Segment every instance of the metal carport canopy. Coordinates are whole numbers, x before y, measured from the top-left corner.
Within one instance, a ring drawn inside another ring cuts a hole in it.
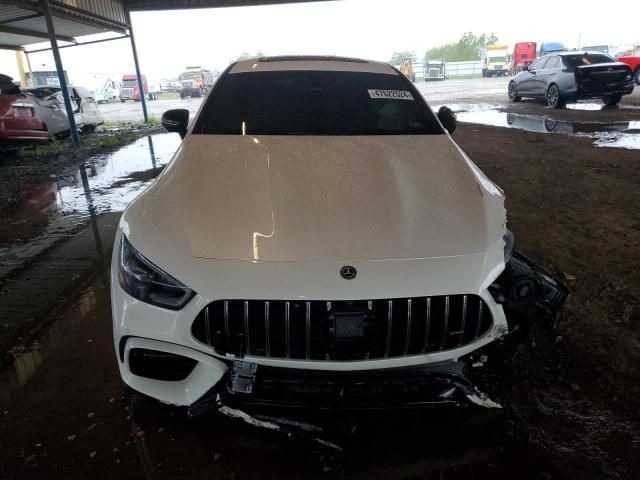
[[[116,0],[65,0],[64,2],[50,1],[50,8],[54,23],[57,41],[76,43],[76,37],[114,31],[125,35],[130,27],[124,5]],[[0,0],[0,48],[13,49],[21,49],[25,46],[49,40],[49,34],[44,13],[42,1],[34,0]]]
[[[128,10],[133,11],[168,10],[202,8],[233,7],[248,6],[259,6],[280,4],[306,3],[324,1],[333,1],[331,0],[122,0]]]

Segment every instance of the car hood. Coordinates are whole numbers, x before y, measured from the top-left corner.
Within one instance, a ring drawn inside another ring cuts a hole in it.
[[[140,221],[149,224],[182,252],[201,258],[258,261],[346,261],[444,257],[485,252],[503,236],[505,220],[502,192],[486,178],[447,135],[387,136],[278,136],[188,135],[168,168],[151,188],[133,204]]]

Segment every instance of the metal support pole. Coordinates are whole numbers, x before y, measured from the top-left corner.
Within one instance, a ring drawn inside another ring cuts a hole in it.
[[[49,0],[41,0],[41,2],[49,36],[57,72],[60,83],[61,90],[69,122],[71,137],[74,144],[79,146],[80,142],[79,136],[67,83],[62,64],[54,27]]]
[[[26,57],[29,74],[28,85],[26,85],[30,87],[34,87],[36,86],[36,82],[35,82],[33,73],[30,61],[29,53],[25,51],[25,57]]]
[[[143,82],[138,59],[137,51],[131,19],[130,13],[127,9],[127,21],[129,25],[129,35],[131,42],[133,56],[140,94],[140,96],[143,113],[145,124],[149,121]]]
[[[17,65],[20,78],[21,87],[24,88],[28,87],[27,83],[22,56],[22,51],[20,50],[16,50],[15,52]]]

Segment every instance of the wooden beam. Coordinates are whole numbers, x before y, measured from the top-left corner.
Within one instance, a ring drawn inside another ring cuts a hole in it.
[[[38,38],[49,39],[49,35],[47,32],[43,32],[4,25],[0,25],[0,32],[17,35],[34,37]],[[75,38],[61,35],[56,35],[56,39],[62,41],[74,43],[78,43]]]

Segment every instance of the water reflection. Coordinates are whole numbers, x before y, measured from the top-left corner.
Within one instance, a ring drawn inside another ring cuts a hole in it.
[[[634,149],[640,149],[640,121],[605,122],[581,122],[562,120],[557,120],[544,116],[539,116],[508,113],[495,110],[486,110],[484,111],[464,111],[456,113],[458,120],[462,122],[508,128],[513,128],[521,130],[539,133],[556,133],[579,136],[586,136],[594,139],[594,145],[601,147],[610,147]]]
[[[41,253],[58,241],[74,235],[89,222],[105,213],[121,211],[138,195],[169,161],[181,142],[177,134],[159,134],[142,138],[112,154],[96,156],[87,160],[73,171],[63,172],[55,178],[24,188],[15,201],[0,210],[0,278],[4,277],[27,260]]]
[[[12,367],[4,371],[0,377],[0,403],[7,404],[13,392],[20,387],[24,386],[51,354],[56,351],[58,345],[68,337],[69,332],[75,330],[83,320],[92,310],[95,306],[97,301],[95,287],[90,287],[82,292],[72,306],[67,310],[63,316],[55,321],[40,338],[27,347],[14,348],[10,353],[14,357]]]

